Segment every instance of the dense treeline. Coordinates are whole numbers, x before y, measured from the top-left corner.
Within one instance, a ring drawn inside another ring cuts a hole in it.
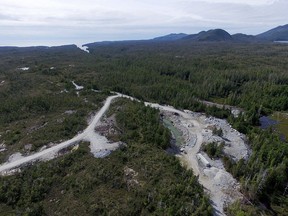
[[[0,112],[4,115],[1,115],[0,120],[2,124],[8,123],[19,120],[31,117],[34,114],[46,114],[50,112],[54,112],[60,110],[58,109],[63,109],[63,106],[68,107],[79,107],[79,104],[81,104],[80,100],[72,96],[67,97],[66,95],[60,95],[56,96],[50,95],[40,95],[42,96],[28,97],[17,97],[9,98],[8,100],[4,100],[0,105]]]
[[[145,107],[141,104],[129,102],[123,104],[116,116],[119,127],[123,133],[119,138],[128,144],[104,159],[96,159],[92,157],[86,144],[81,144],[79,150],[50,162],[40,163],[25,169],[20,173],[14,176],[0,178],[0,204],[1,210],[0,215],[15,214],[40,215],[105,215],[109,214],[118,215],[201,215],[205,216],[211,215],[212,209],[207,198],[192,171],[185,170],[176,158],[167,154],[164,150],[170,141],[169,132],[161,124],[158,112],[154,109]],[[138,173],[131,176],[127,174],[127,170]]]
[[[227,104],[236,105],[249,109],[253,103],[269,110],[287,110],[287,104],[288,76],[286,72],[288,68],[288,64],[284,53],[288,50],[286,45],[257,45],[213,44],[178,44],[180,43],[163,44],[141,45],[119,44],[91,47],[91,51],[95,56],[98,62],[97,66],[99,73],[98,79],[103,79],[102,87],[111,87],[119,91],[127,92],[146,99],[153,99],[161,102],[165,102],[169,101],[176,105],[184,105],[194,97],[211,100],[215,100],[220,99]]]
[[[2,61],[6,69],[8,62],[12,68],[3,74],[12,76],[19,65],[30,66],[31,70],[25,73],[20,73],[18,83],[26,88],[35,88],[27,81],[35,79],[26,74],[34,72],[33,77],[37,74],[42,83],[47,77],[52,80],[53,76],[63,80],[78,78],[82,82],[101,89],[107,89],[129,93],[138,98],[185,107],[190,106],[194,98],[219,101],[227,104],[236,105],[248,109],[253,105],[261,106],[265,111],[276,110],[287,110],[288,103],[286,99],[288,88],[288,78],[287,74],[288,64],[286,60],[287,45],[275,44],[246,44],[188,43],[135,43],[114,43],[89,47],[92,55],[80,52],[72,47],[67,47],[61,51],[49,50],[42,50],[43,55],[31,55],[20,58],[12,61]],[[57,70],[51,70],[52,65]]]
[[[278,136],[272,133],[272,131],[265,131],[258,129],[254,129],[249,132],[249,143],[252,150],[252,154],[247,162],[243,159],[236,163],[225,155],[223,159],[226,169],[236,178],[240,181],[242,188],[241,190],[245,197],[256,205],[263,203],[271,214],[283,215],[283,216],[287,214],[288,186],[288,147],[287,143],[283,143]],[[256,215],[256,209],[249,214],[250,215]]]
[[[287,99],[286,101],[288,78],[286,72],[288,68],[286,59],[287,45],[275,44],[246,44],[188,43],[133,43],[129,43],[115,43],[95,46],[91,46],[90,50],[93,55],[89,55],[80,51],[75,47],[65,47],[56,49],[40,49],[27,52],[21,51],[6,52],[1,55],[1,65],[8,70],[1,72],[7,75],[16,73],[19,66],[29,66],[31,70],[35,72],[44,76],[59,76],[64,79],[77,77],[87,83],[92,83],[102,89],[106,88],[118,90],[148,99],[160,100],[164,102],[168,99],[177,104],[176,98],[189,99],[195,97],[212,100],[220,99],[227,104],[238,105],[248,109],[251,103],[261,105],[269,109],[278,110],[287,110]],[[28,72],[20,73],[18,83],[25,77]],[[18,58],[9,58],[12,54]],[[29,82],[25,82],[25,87],[29,86]],[[49,69],[55,67],[57,72]],[[30,80],[34,79],[29,75]]]
[[[163,149],[167,149],[170,145],[170,131],[159,124],[156,123],[159,122],[159,111],[146,107],[144,104],[127,107],[123,112],[119,112],[117,117],[121,125],[124,129],[126,130],[122,131],[123,135],[123,142],[129,142],[130,140],[135,141],[140,144],[144,143],[145,144],[153,144]],[[147,119],[151,119],[150,121],[146,122]],[[129,117],[126,116],[129,112]]]

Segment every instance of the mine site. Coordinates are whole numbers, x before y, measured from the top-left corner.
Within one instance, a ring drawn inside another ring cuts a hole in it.
[[[223,163],[220,159],[214,160],[210,158],[206,153],[202,151],[204,146],[210,143],[217,143],[217,146],[224,142],[224,153],[238,162],[241,159],[248,160],[250,152],[245,136],[234,129],[231,126],[226,120],[209,117],[202,113],[198,113],[187,110],[181,111],[169,106],[163,106],[156,104],[145,103],[148,105],[159,109],[164,122],[168,120],[170,122],[165,124],[171,131],[173,139],[173,144],[177,146],[180,151],[177,155],[182,162],[183,166],[185,166],[189,169],[193,169],[195,175],[199,176],[199,181],[204,187],[211,198],[212,204],[215,209],[216,215],[224,215],[223,208],[229,204],[244,198],[240,192],[240,184],[234,179],[232,175],[225,170]],[[221,134],[215,134],[215,130],[221,130]]]
[[[245,136],[232,128],[230,124],[225,120],[209,117],[200,113],[197,113],[186,110],[182,112],[170,108],[167,112],[163,106],[163,110],[160,108],[162,115],[171,122],[170,128],[173,134],[174,140],[179,139],[179,135],[183,141],[177,144],[180,150],[178,155],[184,166],[194,171],[195,175],[199,176],[199,181],[204,187],[211,198],[212,203],[218,215],[223,215],[223,208],[230,203],[243,198],[242,194],[239,191],[240,187],[239,183],[235,180],[231,174],[226,171],[221,160],[220,159],[214,160],[210,158],[206,153],[202,151],[203,146],[213,142],[215,142],[219,145],[224,141],[224,153],[231,157],[236,161],[243,159],[248,160],[250,150],[247,145]],[[220,136],[213,134],[213,129],[221,129],[224,133]]]

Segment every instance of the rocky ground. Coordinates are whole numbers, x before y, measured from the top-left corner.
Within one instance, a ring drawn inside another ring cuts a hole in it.
[[[199,175],[199,182],[205,187],[206,191],[210,196],[210,198],[215,210],[215,215],[225,215],[223,208],[228,204],[242,198],[242,195],[239,191],[240,187],[239,183],[235,180],[231,174],[226,171],[221,160],[213,160],[208,157],[208,155],[201,151],[201,147],[205,144],[213,142],[224,142],[224,153],[230,156],[236,161],[240,160],[241,158],[248,159],[250,152],[247,145],[245,136],[232,128],[230,124],[225,120],[205,116],[204,114],[192,112],[188,110],[175,112],[170,108],[166,111],[164,106],[163,109],[160,108],[163,118],[168,118],[176,129],[182,134],[184,141],[179,148],[181,153],[178,155],[185,166],[193,169],[195,175]],[[207,167],[202,164],[195,155],[200,152],[212,167]],[[213,133],[214,129],[222,129],[222,135],[220,136]]]

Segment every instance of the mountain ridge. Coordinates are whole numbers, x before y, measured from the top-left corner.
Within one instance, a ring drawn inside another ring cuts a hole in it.
[[[190,39],[196,41],[232,41],[233,39],[231,35],[226,31],[222,29],[211,29],[213,30],[203,31],[202,31],[197,34],[189,35],[183,38],[183,39],[188,40]]]
[[[201,31],[195,34],[177,33],[172,33],[165,35],[146,40],[137,40],[115,41],[108,41],[89,43],[85,44],[85,46],[94,45],[102,45],[103,43],[107,44],[112,43],[127,43],[144,42],[142,43],[149,42],[163,42],[186,41],[197,42],[221,42],[244,43],[267,43],[277,41],[288,41],[288,24],[276,27],[265,32],[255,35],[248,35],[243,33],[229,34],[226,30],[218,28],[205,31]]]
[[[257,38],[266,39],[264,40],[283,41],[288,41],[288,24],[280,26],[279,26],[275,28],[269,30],[260,34],[256,35]]]
[[[174,40],[188,40],[202,42],[200,41],[213,42],[248,42],[265,42],[284,41],[288,41],[288,24],[285,25],[276,27],[265,32],[255,35],[249,35],[241,33],[234,34],[232,35],[223,29],[213,29],[206,31],[202,31],[196,34],[187,34],[184,37],[185,33],[179,33],[182,35],[177,38],[175,36]],[[161,38],[162,41],[168,41],[169,37],[169,41],[173,41],[173,37],[170,36],[173,35],[180,35],[173,33],[175,34],[171,34],[159,37],[152,39],[153,40],[160,38]]]

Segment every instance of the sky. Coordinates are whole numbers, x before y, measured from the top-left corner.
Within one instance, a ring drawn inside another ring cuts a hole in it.
[[[46,45],[48,46],[70,44],[81,44],[98,41],[148,39],[172,33],[186,33],[191,34],[210,29],[221,28],[226,30],[231,34],[237,33],[254,34],[258,34],[280,25],[284,25],[288,23],[288,0],[0,0],[0,46],[25,46]]]

